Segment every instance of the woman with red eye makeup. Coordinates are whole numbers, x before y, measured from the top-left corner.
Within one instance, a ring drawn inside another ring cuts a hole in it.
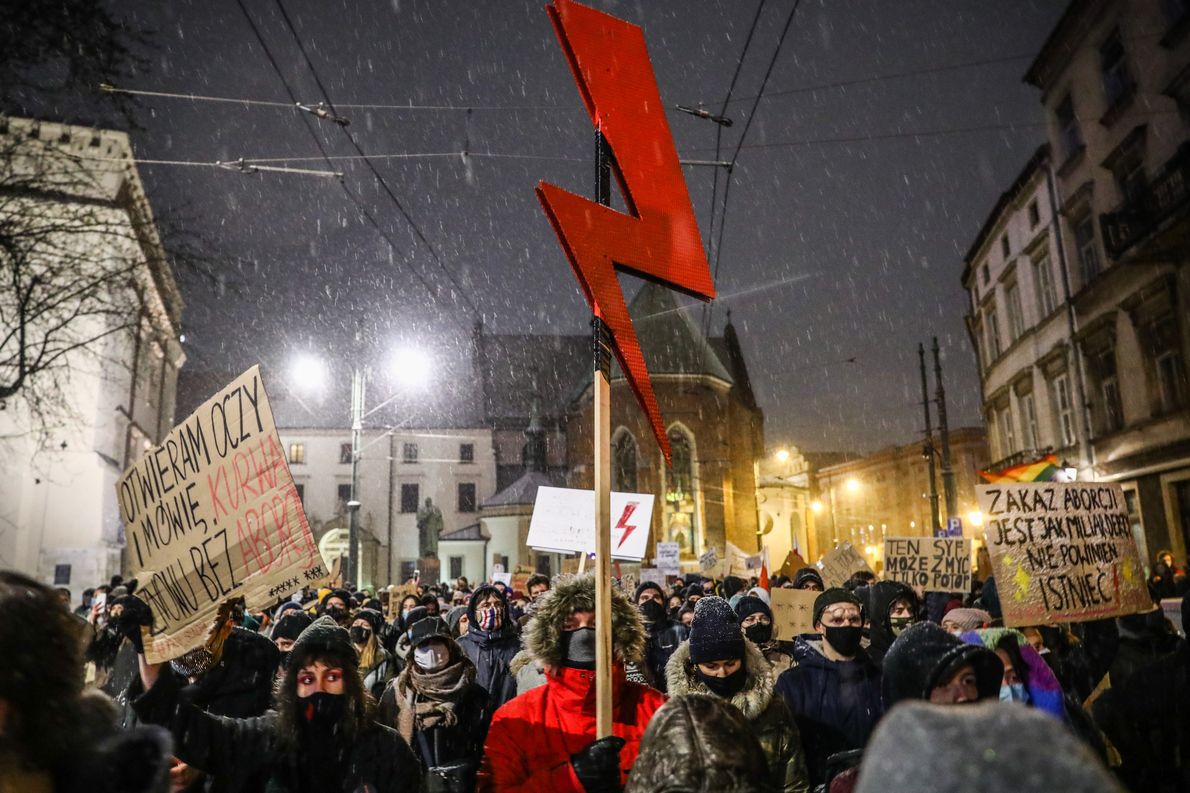
[[[237,719],[214,716],[193,706],[183,688],[185,684],[167,665],[149,665],[142,652],[139,657],[144,692],[132,704],[143,722],[168,726],[174,735],[176,755],[183,761],[227,783],[259,774],[269,781],[265,790],[289,793],[393,793],[420,790],[420,769],[409,747],[396,731],[374,723],[374,704],[360,679],[358,655],[347,630],[325,615],[306,628],[293,643],[274,697],[273,709],[259,718]]]

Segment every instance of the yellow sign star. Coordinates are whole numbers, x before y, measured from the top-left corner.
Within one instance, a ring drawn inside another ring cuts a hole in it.
[[[1024,568],[1024,565],[1019,565],[1016,572],[1012,578],[1017,585],[1018,591],[1015,597],[1017,601],[1024,601],[1026,597],[1031,581],[1031,577]]]

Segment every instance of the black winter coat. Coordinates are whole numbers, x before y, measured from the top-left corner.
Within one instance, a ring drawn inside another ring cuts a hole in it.
[[[520,637],[514,624],[506,623],[499,630],[488,632],[472,627],[457,642],[476,668],[476,682],[486,690],[493,710],[517,695],[516,680],[510,669],[511,662],[521,649]]]
[[[880,669],[862,649],[854,661],[830,661],[821,652],[821,640],[814,635],[802,635],[795,641],[794,652],[798,665],[781,674],[777,679],[776,691],[783,699],[793,715],[802,738],[811,784],[815,786],[825,781],[828,757],[838,752],[863,748],[883,713]]]
[[[164,666],[157,683],[132,704],[143,722],[167,725],[175,738],[174,753],[179,759],[218,778],[236,778],[243,775],[266,779],[264,793],[336,793],[328,790],[309,791],[299,764],[303,749],[288,749],[281,744],[277,712],[269,711],[263,716],[243,719],[215,716],[185,703],[186,697],[181,695],[182,681]],[[347,752],[341,792],[349,793],[415,793],[421,789],[421,774],[416,760],[409,748],[395,731],[374,723],[363,734],[356,736]]]
[[[457,721],[453,726],[439,726],[419,731],[415,725],[409,745],[425,769],[446,766],[472,760],[477,771],[493,712],[486,690],[477,684],[472,684],[461,693],[455,706]],[[380,700],[377,720],[385,726],[397,728],[400,708],[398,702],[397,679],[393,679],[386,688]],[[470,784],[474,784],[473,771]]]
[[[652,676],[652,681],[648,683],[664,693],[667,687],[665,670],[670,658],[681,643],[688,638],[689,628],[678,622],[667,620],[660,623],[651,623],[646,625],[647,633],[645,662]]]

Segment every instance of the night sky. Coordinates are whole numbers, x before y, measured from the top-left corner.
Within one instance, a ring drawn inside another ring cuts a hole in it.
[[[592,131],[541,3],[515,0],[284,0],[284,6],[330,98],[351,121],[348,130],[367,154],[440,154],[373,161],[442,262],[438,263],[359,159],[334,163],[398,248],[395,252],[331,179],[283,174],[246,175],[210,168],[142,164],[141,172],[157,214],[178,219],[233,261],[219,284],[183,271],[188,367],[238,370],[260,360],[276,379],[296,351],[314,351],[341,367],[356,355],[349,341],[359,327],[377,350],[409,342],[433,351],[444,391],[466,386],[465,352],[476,307],[489,332],[584,333],[588,310],[532,190],[540,178],[586,194],[592,189]],[[977,372],[963,320],[962,257],[992,205],[1043,139],[1041,106],[1021,77],[1065,5],[1041,0],[804,0],[796,14],[739,157],[729,199],[713,319],[718,334],[729,308],[742,338],[771,446],[863,451],[912,440],[921,427],[916,345],[936,333],[944,349],[952,425],[980,423]],[[120,2],[115,12],[151,35],[156,48],[132,88],[288,103],[285,88],[235,0]],[[665,103],[721,105],[758,4],[743,0],[596,0],[591,4],[643,26]],[[291,166],[327,170],[300,114],[290,108],[144,98],[134,145],[137,158],[201,161],[289,157]],[[728,110],[736,124],[724,131],[722,159],[731,157],[793,2],[766,2]],[[316,104],[323,96],[275,0],[242,0],[297,97]],[[669,119],[682,158],[711,159],[717,126],[673,111]],[[94,96],[48,107],[31,100],[27,110],[74,121],[103,118]],[[684,169],[704,235],[710,222],[712,170]],[[315,120],[315,132],[333,157],[357,154],[338,125]],[[341,107],[352,104],[472,107],[474,111]],[[466,150],[512,157],[461,157]]]

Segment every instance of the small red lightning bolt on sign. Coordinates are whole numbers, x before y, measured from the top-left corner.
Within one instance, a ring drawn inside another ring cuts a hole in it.
[[[671,453],[661,414],[618,278],[617,269],[661,283],[706,301],[715,297],[712,277],[641,29],[637,26],[569,0],[558,0],[546,7],[590,117],[612,151],[612,168],[628,208],[627,215],[550,184],[539,183],[536,192],[592,309],[608,326],[613,350],[648,419],[668,463]]]
[[[640,502],[627,502],[623,512],[615,527],[618,530],[625,530],[617,547],[618,548],[622,547],[628,538],[637,527],[628,523],[629,520],[638,506]]]

